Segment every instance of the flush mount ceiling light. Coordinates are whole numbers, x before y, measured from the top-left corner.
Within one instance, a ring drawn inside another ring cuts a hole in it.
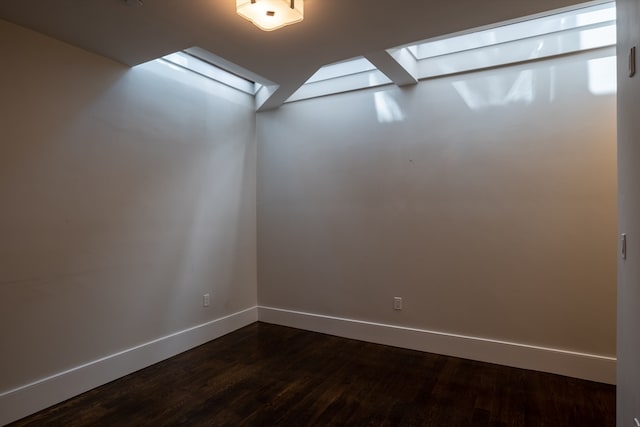
[[[239,15],[249,20],[262,30],[266,31],[270,31],[299,22],[303,20],[303,0],[236,0],[236,8]]]

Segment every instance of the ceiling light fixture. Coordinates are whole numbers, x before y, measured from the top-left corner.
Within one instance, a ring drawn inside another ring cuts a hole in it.
[[[270,31],[299,22],[303,20],[303,0],[236,0],[236,10],[239,15],[249,20],[256,26],[265,31]]]

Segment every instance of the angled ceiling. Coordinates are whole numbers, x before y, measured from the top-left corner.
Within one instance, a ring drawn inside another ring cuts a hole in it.
[[[179,50],[197,46],[259,75],[280,86],[280,93],[271,93],[273,106],[281,102],[321,66],[360,55],[375,57],[385,49],[421,40],[587,2],[578,0],[490,0],[482,2],[475,0],[305,0],[305,17],[303,22],[271,32],[264,32],[236,14],[234,0],[144,0],[144,7],[128,7],[124,0],[0,0],[0,18],[10,21],[131,66],[151,60]]]

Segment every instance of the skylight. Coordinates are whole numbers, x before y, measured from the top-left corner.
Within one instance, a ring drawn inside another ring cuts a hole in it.
[[[241,77],[230,71],[221,68],[201,59],[196,57],[189,53],[183,51],[164,56],[162,59],[174,65],[191,71],[251,95],[255,95],[260,85],[248,79]]]
[[[363,57],[358,57],[353,59],[327,65],[322,67],[308,79],[306,83],[311,83],[349,75],[351,75],[365,72],[375,70],[376,68],[373,64]]]
[[[615,55],[616,33],[616,8],[614,2],[599,2],[571,10],[564,9],[556,13],[498,25],[492,28],[484,28],[374,52],[321,67],[300,88],[284,85],[285,94],[277,83],[205,50],[195,47],[165,56],[162,60],[174,67],[188,70],[256,97],[256,110],[276,108],[281,101],[268,102],[273,95],[290,102],[345,92],[393,84],[400,86],[412,85],[421,80],[528,62],[587,51],[593,51],[588,64],[590,87],[595,95],[615,92],[615,82],[610,82],[612,59]]]
[[[381,72],[369,61],[363,57],[358,57],[353,59],[323,66],[313,75],[309,78],[305,84],[292,94],[286,102],[291,102],[296,100],[305,99],[343,92],[350,91],[392,83],[392,81]]]
[[[426,41],[387,50],[380,63],[380,55],[374,54],[323,66],[302,86],[288,98],[287,102],[395,83],[401,85],[431,78],[531,61],[590,50],[605,49],[600,55],[610,57],[615,55],[614,49],[616,42],[616,8],[614,2],[607,2],[528,19],[522,21]],[[589,63],[590,75],[603,81],[593,86],[593,94],[611,93],[613,83],[604,82],[606,64],[611,64],[611,59]],[[394,75],[393,67],[384,69],[389,63],[389,56],[407,73]]]
[[[494,28],[417,44],[408,47],[417,60],[490,46],[563,31],[582,28],[586,30],[594,30],[603,27],[615,28],[616,14],[615,3],[606,3],[538,18],[512,24],[505,25]],[[610,39],[602,42],[611,43]]]

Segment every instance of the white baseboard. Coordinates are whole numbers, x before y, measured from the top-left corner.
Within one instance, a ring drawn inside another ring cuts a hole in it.
[[[568,351],[564,350],[482,338],[363,321],[259,306],[258,315],[260,321],[375,343],[452,356],[520,368],[540,371],[611,384],[615,384],[616,376],[616,358],[612,357]]]
[[[171,334],[5,392],[0,393],[0,425],[4,425],[94,388],[212,340],[257,321],[292,327],[370,342],[516,367],[547,372],[606,383],[615,384],[616,358],[610,357],[487,339],[391,325],[259,306],[255,307]]]
[[[4,425],[111,381],[166,359],[212,340],[257,321],[257,306],[199,325],[151,341],[53,375],[0,394],[0,425]]]

